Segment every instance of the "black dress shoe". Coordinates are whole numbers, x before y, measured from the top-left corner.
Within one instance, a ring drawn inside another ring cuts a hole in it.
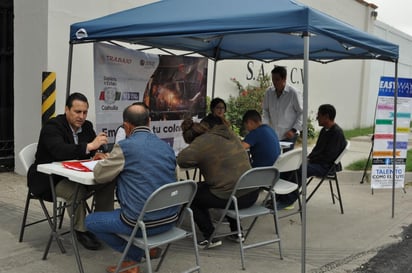
[[[102,246],[94,234],[88,231],[85,232],[75,231],[78,242],[82,244],[86,249],[93,250],[97,250],[101,248]]]

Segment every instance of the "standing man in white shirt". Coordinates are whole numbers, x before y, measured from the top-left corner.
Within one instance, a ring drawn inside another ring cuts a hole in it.
[[[285,141],[292,142],[290,149],[293,149],[295,143],[300,130],[302,129],[302,108],[297,90],[286,83],[287,73],[286,68],[281,66],[276,66],[271,72],[273,87],[268,88],[263,99],[263,122],[271,126],[277,134],[280,141]]]

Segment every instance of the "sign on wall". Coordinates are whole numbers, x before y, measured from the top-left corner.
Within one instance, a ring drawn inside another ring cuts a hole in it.
[[[116,129],[122,124],[122,113],[126,107],[135,102],[145,102],[151,110],[151,128],[154,133],[167,142],[178,152],[185,146],[180,127],[182,120],[188,116],[198,120],[206,114],[207,58],[172,56],[167,56],[145,53],[139,51],[101,43],[94,43],[94,76],[95,90],[96,130],[106,132],[110,143],[114,142]]]
[[[372,169],[371,176],[371,185],[372,189],[387,188],[392,188],[394,174],[395,178],[395,188],[404,188],[405,168],[410,128],[411,112],[412,83],[412,79],[398,78],[397,118],[396,139],[396,153],[395,162],[396,164],[395,173],[393,173],[393,149],[394,145],[393,141],[394,131],[393,132],[395,112],[394,102],[395,80],[393,77],[381,77],[378,97],[375,121],[375,129],[373,151]]]

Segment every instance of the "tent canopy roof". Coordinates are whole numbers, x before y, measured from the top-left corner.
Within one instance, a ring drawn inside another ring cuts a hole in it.
[[[158,2],[112,14],[92,20],[72,24],[70,31],[70,43],[78,43],[115,40],[157,48],[180,50],[197,53],[215,60],[230,59],[255,59],[268,62],[283,59],[303,59],[304,35],[310,35],[309,58],[314,61],[327,62],[344,59],[376,59],[390,61],[394,61],[398,59],[399,46],[358,30],[350,25],[309,7],[292,0],[261,0],[257,1],[243,0],[212,0],[204,1],[182,0],[164,0]]]

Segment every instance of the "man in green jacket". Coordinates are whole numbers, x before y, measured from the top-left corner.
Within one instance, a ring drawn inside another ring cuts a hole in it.
[[[208,128],[201,124],[188,119],[182,123],[183,136],[185,140],[189,145],[178,154],[177,161],[178,165],[185,168],[192,167],[197,167],[205,178],[205,182],[199,182],[197,192],[191,207],[194,214],[194,219],[204,237],[199,243],[199,247],[204,247],[209,244],[209,248],[221,245],[221,241],[216,240],[209,243],[210,238],[214,230],[214,227],[209,212],[209,208],[225,208],[232,191],[238,179],[243,173],[251,168],[248,156],[239,139],[226,125],[216,125],[209,132]],[[259,194],[258,190],[251,192],[240,192],[238,198],[239,208],[247,208],[254,204]],[[236,230],[236,223],[234,219],[228,219],[232,231]]]

